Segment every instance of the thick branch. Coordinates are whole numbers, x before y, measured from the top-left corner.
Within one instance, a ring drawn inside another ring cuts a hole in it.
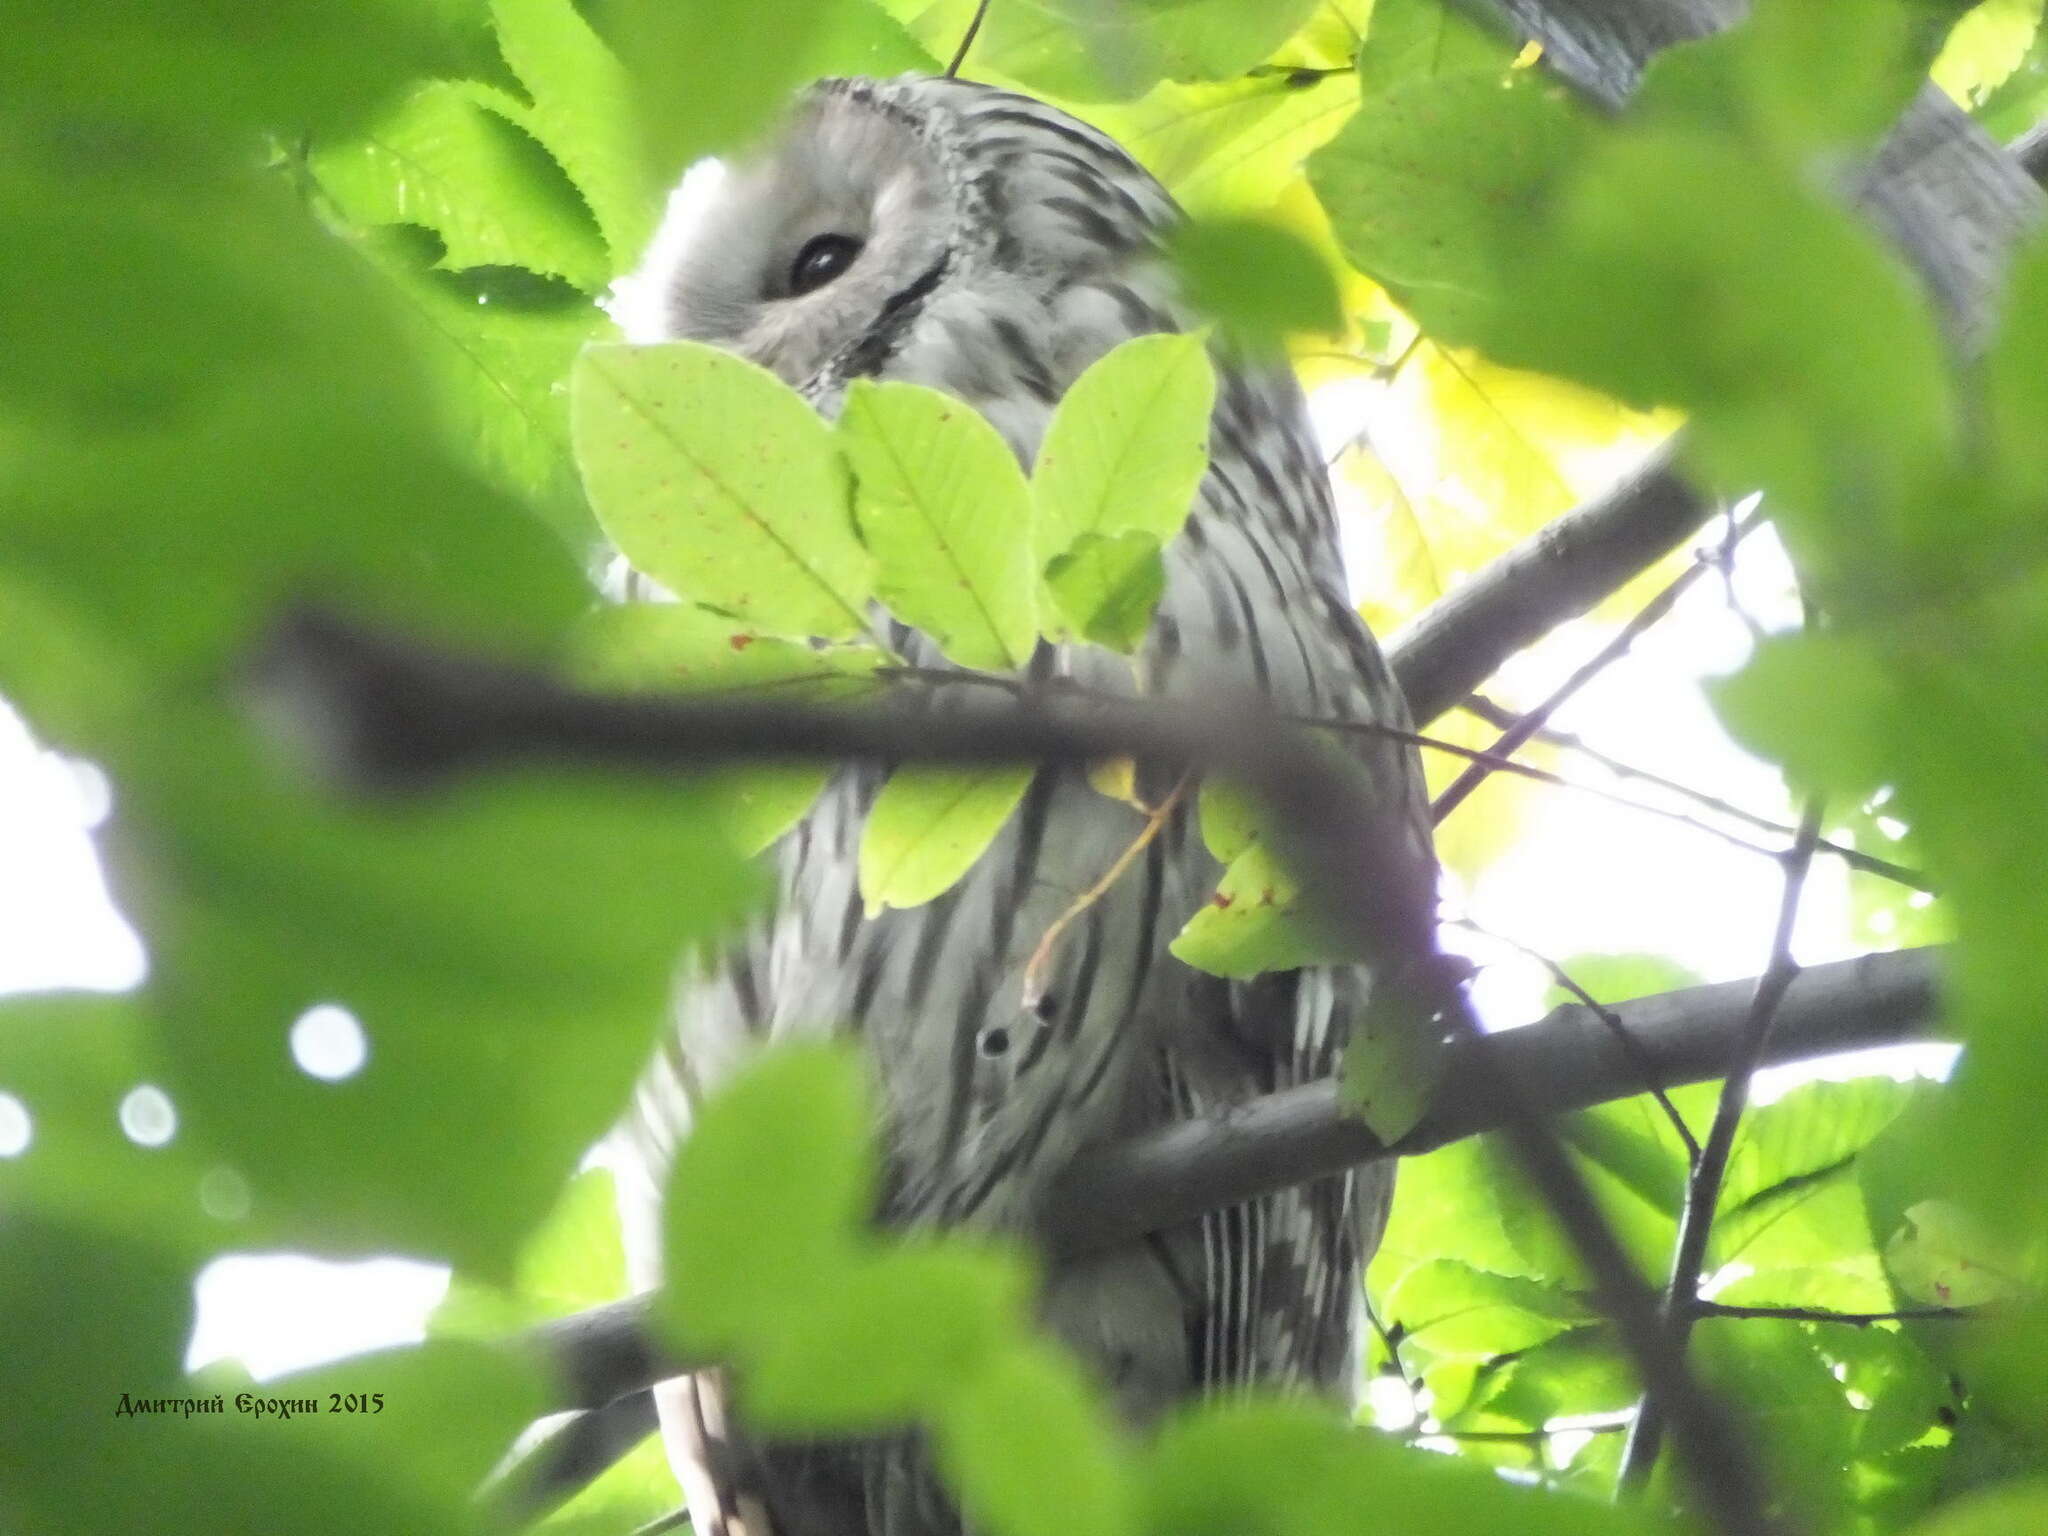
[[[1434,604],[1389,641],[1389,659],[1417,724],[1424,725],[1450,710],[1493,675],[1507,658],[1570,619],[1583,615],[1685,542],[1708,518],[1710,506],[1671,470],[1667,457],[1662,455],[1599,498],[1553,522],[1489,565],[1485,571]]]
[[[1484,682],[1509,656],[1592,607],[1684,542],[1705,520],[1709,507],[1660,457],[1632,479],[1541,531],[1411,623],[1389,648],[1417,724],[1426,725]],[[2038,130],[2007,154],[1946,97],[1929,85],[1917,97],[1873,161],[1858,193],[1863,208],[1919,273],[1960,343],[1967,346],[1987,332],[2008,251],[2040,219],[2044,199],[2034,180],[2048,171],[2048,136]],[[1743,16],[1741,0],[1457,0],[1459,8],[1503,32],[1543,44],[1545,67],[1599,106],[1617,108],[1633,90],[1649,57],[1663,47],[1721,30]]]
[[[1414,1131],[1390,1149],[1343,1107],[1335,1082],[1323,1081],[1269,1095],[1218,1113],[1164,1127],[1082,1158],[1059,1187],[1044,1220],[1051,1246],[1070,1255],[1105,1248],[1226,1206],[1388,1156],[1418,1154],[1497,1128],[1496,1108],[1466,1091],[1467,1075],[1455,1059],[1445,1071],[1438,1097]],[[1742,979],[1611,1005],[1637,1046],[1626,1049],[1588,1007],[1563,1005],[1537,1023],[1488,1036],[1482,1046],[1534,1110],[1555,1115],[1643,1093],[1646,1062],[1663,1088],[1715,1079],[1725,1069],[1750,1010],[1756,982]],[[1936,951],[1922,948],[1809,967],[1792,983],[1780,1007],[1763,1064],[1775,1065],[1855,1050],[1938,1039],[1935,987]],[[634,1298],[546,1324],[528,1336],[564,1385],[563,1406],[595,1406],[684,1369],[685,1362],[661,1361],[643,1342],[644,1301]]]

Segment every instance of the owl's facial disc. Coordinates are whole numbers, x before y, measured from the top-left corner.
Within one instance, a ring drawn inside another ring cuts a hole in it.
[[[831,392],[830,382],[881,369],[925,302],[954,270],[963,214],[955,201],[942,114],[913,112],[898,99],[909,87],[831,81],[802,95],[773,141],[735,163],[725,181],[700,207],[667,272],[653,274],[666,300],[661,334],[711,342],[757,362],[798,388]]]

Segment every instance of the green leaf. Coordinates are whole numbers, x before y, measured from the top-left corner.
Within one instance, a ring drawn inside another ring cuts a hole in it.
[[[434,1428],[438,1449],[415,1445],[403,1461],[358,1445],[352,1430],[371,1420],[314,1418],[287,1423],[236,1409],[234,1388],[185,1377],[178,1366],[193,1322],[190,1267],[122,1238],[86,1237],[57,1223],[15,1212],[0,1251],[0,1370],[12,1410],[0,1425],[0,1478],[6,1484],[9,1524],[27,1530],[80,1533],[125,1530],[290,1531],[329,1536],[371,1529],[448,1536],[477,1531],[469,1488],[450,1497],[449,1474],[458,1466],[484,1466],[486,1449],[503,1451],[504,1414],[523,1412],[519,1368],[501,1360],[477,1371],[441,1401],[445,1412]],[[220,1406],[187,1414],[179,1405],[187,1399]],[[281,1402],[286,1394],[265,1386],[251,1396]]]
[[[1148,335],[1126,341],[1085,370],[1060,401],[1039,450],[1032,481],[1041,527],[1040,551],[1049,555],[1063,552],[1085,533],[1148,532],[1164,546],[1178,534],[1206,469],[1210,413],[1215,397],[1215,376],[1200,336]]]
[[[1443,1034],[1427,1001],[1405,995],[1382,979],[1373,983],[1362,1007],[1355,1008],[1340,1068],[1342,1097],[1384,1143],[1396,1143],[1419,1124],[1436,1094],[1446,1060]]]
[[[1335,1416],[1299,1401],[1212,1404],[1168,1423],[1151,1457],[1145,1529],[1166,1536],[1240,1536],[1247,1531],[1283,1536],[1317,1536],[1360,1529],[1361,1511],[1370,1511],[1371,1527],[1416,1536],[1468,1536],[1474,1530],[1528,1536],[1617,1536],[1668,1529],[1668,1519],[1509,1482],[1478,1465],[1395,1445],[1382,1437],[1352,1429]]]
[[[2013,75],[2026,60],[2040,33],[2043,10],[2042,0],[1983,0],[1968,11],[1950,32],[1930,72],[1936,84],[1967,106],[1976,106]]]
[[[1374,0],[1369,29],[1358,54],[1357,67],[1361,84],[1368,95],[1386,90],[1413,78],[1442,76],[1471,71],[1487,71],[1498,77],[1511,63],[1511,49],[1438,0]]]
[[[1299,888],[1262,842],[1252,845],[1228,865],[1216,891],[1172,941],[1170,951],[1184,963],[1215,975],[1237,978],[1345,958],[1344,953],[1314,931],[1299,910]]]
[[[1335,279],[1319,255],[1296,235],[1274,224],[1246,219],[1191,220],[1176,228],[1166,246],[1181,278],[1186,299],[1202,315],[1219,323],[1230,337],[1255,350],[1271,351],[1291,332],[1339,333],[1344,323]]]
[[[1321,0],[1174,0],[1167,4],[1143,3],[1130,7],[1127,13],[1159,52],[1159,66],[1170,79],[1185,81],[1221,81],[1233,79],[1262,62],[1299,30],[1317,10]]]
[[[781,1331],[752,1350],[742,1389],[749,1420],[790,1435],[869,1432],[902,1426],[940,1405],[967,1379],[989,1369],[999,1351],[1012,1346],[1018,1320],[1031,1298],[1032,1274],[1017,1254],[956,1238],[942,1243],[907,1241],[853,1261]]]
[[[606,13],[630,77],[650,159],[663,178],[671,178],[700,156],[735,149],[758,133],[785,104],[792,87],[820,72],[820,50],[832,37],[838,5],[812,0],[694,0],[685,6],[657,0],[613,0]]]
[[[1038,637],[1032,508],[1028,486],[1011,448],[985,419],[959,400],[913,384],[855,381],[846,399],[837,434],[856,479],[855,510],[861,535],[877,560],[876,592],[899,618],[928,633],[946,656],[967,668],[1022,669]]]
[[[1218,862],[1227,865],[1252,846],[1263,834],[1263,826],[1257,806],[1233,785],[1225,781],[1206,781],[1201,786],[1199,802],[1200,829],[1205,847]]]
[[[1775,637],[1759,647],[1743,670],[1710,686],[1710,695],[1724,723],[1739,742],[1786,764],[1796,781],[1810,788],[1861,801],[1883,785],[1889,774],[1891,717],[1898,706],[1895,680],[1880,655],[1854,637],[1829,633]]]
[[[1767,148],[1798,152],[1873,139],[1892,123],[1921,84],[1940,38],[1939,11],[1952,8],[1946,0],[1931,6],[1915,0],[1841,0],[1823,10],[1797,0],[1759,0],[1745,25],[1657,55],[1647,70],[1634,107],[1645,117],[1690,121],[1744,135]]]
[[[586,1149],[616,1116],[663,1020],[676,956],[685,944],[718,934],[758,886],[725,842],[718,803],[666,784],[534,774],[478,779],[397,805],[336,805],[249,762],[217,715],[194,711],[163,717],[154,757],[118,765],[127,816],[117,890],[150,937],[163,1086],[190,1129],[242,1171],[252,1206],[289,1227],[297,1244],[329,1253],[392,1249],[451,1259],[476,1273],[499,1275]],[[359,1070],[328,1081],[294,1065],[294,1027],[320,1004],[346,1007],[367,1053]]]
[[[1445,1260],[1422,1264],[1406,1272],[1386,1301],[1402,1325],[1405,1338],[1417,1341],[1438,1356],[1486,1358],[1528,1350],[1595,1319],[1585,1303],[1562,1287],[1516,1276],[1489,1274],[1458,1262]]]
[[[550,1405],[539,1363],[504,1348],[502,1341],[443,1340],[367,1352],[337,1363],[284,1376],[262,1384],[261,1395],[313,1399],[321,1411],[264,1426],[287,1454],[329,1454],[357,1464],[364,1471],[398,1479],[453,1511],[472,1498],[521,1431]],[[350,1409],[348,1399],[374,1401],[381,1393],[382,1407]],[[334,1393],[344,1400],[339,1410],[330,1401]]]
[[[603,1168],[590,1168],[572,1178],[541,1225],[518,1250],[508,1285],[495,1286],[459,1273],[452,1277],[446,1296],[431,1316],[428,1330],[433,1336],[488,1339],[617,1298],[629,1289],[613,1176]]]
[[[631,84],[622,65],[569,0],[491,0],[491,12],[502,56],[529,94],[531,105],[510,118],[546,148],[582,195],[609,249],[613,271],[623,271],[640,256],[659,213],[663,177],[646,155]]]
[[[2026,1259],[1995,1231],[1960,1205],[1931,1199],[1908,1207],[1899,1230],[1892,1234],[1885,1248],[1886,1265],[1903,1295],[1915,1304],[1951,1307],[1971,1307],[2010,1301],[2025,1293]]]
[[[602,689],[761,693],[772,697],[850,703],[874,696],[876,668],[886,659],[881,652],[865,644],[818,647],[756,634],[717,614],[688,604],[639,603],[603,608],[591,614],[569,637],[568,671],[583,682]],[[775,841],[807,811],[831,775],[828,767],[754,765],[693,776],[693,781],[713,785],[730,809],[729,836],[741,852],[755,852]]]
[[[407,300],[408,334],[440,404],[453,445],[485,478],[524,500],[576,553],[592,557],[600,538],[577,474],[570,445],[567,392],[560,386],[578,352],[589,340],[609,338],[611,322],[578,290],[519,268],[496,267],[458,274],[436,268],[432,237],[399,227],[367,234],[359,246]]]
[[[859,885],[870,914],[891,907],[913,907],[933,899],[956,883],[992,843],[1031,783],[1035,771],[1026,765],[970,770],[903,768],[894,773],[875,800],[864,827],[859,856]]]
[[[2048,1526],[2048,1478],[2036,1477],[1970,1495],[1942,1509],[1914,1529],[1914,1536],[2030,1536]]]
[[[1556,185],[1583,158],[1591,135],[1586,123],[1555,88],[1523,75],[1505,85],[1492,73],[1420,79],[1391,87],[1366,102],[1339,135],[1309,159],[1309,181],[1329,213],[1337,242],[1351,264],[1391,289],[1436,341],[1458,344],[1482,342],[1496,330],[1502,309],[1527,299],[1521,270]]]
[[[1982,362],[1984,413],[1990,450],[1998,476],[2016,499],[2039,503],[2048,497],[2048,451],[2037,428],[2048,412],[2048,372],[2040,364],[2048,346],[2048,238],[2037,234],[2015,254],[2007,280],[2001,329]]]
[[[664,1216],[667,1283],[656,1306],[656,1321],[687,1353],[756,1347],[819,1302],[843,1277],[874,1200],[876,1169],[869,1140],[872,1110],[860,1061],[843,1045],[807,1043],[783,1046],[747,1064],[704,1103],[674,1162]]]
[[[1151,534],[1133,531],[1113,535],[1083,534],[1046,566],[1046,584],[1056,606],[1073,632],[1089,642],[1128,654],[1142,641],[1165,589],[1165,574],[1158,540]]]
[[[364,224],[413,224],[433,231],[443,246],[440,265],[450,268],[514,266],[562,278],[583,289],[601,289],[612,274],[612,262],[588,210],[546,152],[517,124],[526,107],[502,92],[473,82],[429,81],[359,139],[329,144],[316,151],[311,163],[321,185],[351,219]]]
[[[418,5],[391,1],[305,3],[273,11],[217,0],[158,5],[115,0],[95,5],[86,25],[77,7],[54,0],[22,0],[8,9],[10,46],[0,64],[0,97],[14,107],[47,110],[56,116],[88,112],[185,132],[265,128],[283,135],[305,130],[345,132],[439,60],[435,28]],[[364,38],[375,37],[378,47],[364,48]]]
[[[603,345],[587,348],[572,374],[571,430],[594,509],[608,534],[638,568],[695,603],[719,609],[766,633],[843,639],[866,629],[862,607],[872,590],[873,562],[854,532],[845,477],[828,427],[811,406],[764,369],[706,345],[679,341],[650,347]]]
[[[1134,1531],[1134,1484],[1109,1414],[1069,1356],[1035,1341],[1011,1346],[966,1380],[943,1408],[934,1429],[938,1459],[974,1526],[995,1536],[1127,1536]]]
[[[1117,139],[1193,216],[1258,214],[1271,207],[1275,186],[1290,178],[1305,157],[1331,137],[1358,106],[1357,82],[1347,74],[1318,77],[1277,71],[1216,84],[1161,84],[1130,105],[1097,110],[1090,118]]]
[[[1957,416],[1943,340],[1915,282],[1869,230],[1793,170],[1771,164],[1732,140],[1690,130],[1626,136],[1604,148],[1554,211],[1546,239],[1521,279],[1545,301],[1501,312],[1494,339],[1507,361],[1558,371],[1638,403],[1672,403],[1691,409],[1691,461],[1716,487],[1765,490],[1796,563],[1831,596],[1854,589],[1885,606],[1871,577],[1900,550],[1902,508],[1948,462]],[[1817,543],[1821,519],[1852,519],[1859,533],[1853,541]]]

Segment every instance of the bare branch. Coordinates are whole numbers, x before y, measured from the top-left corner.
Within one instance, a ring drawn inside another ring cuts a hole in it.
[[[1510,757],[1544,726],[1557,709],[1607,667],[1627,653],[1634,641],[1668,614],[1681,595],[1712,565],[1706,560],[1697,560],[1651,599],[1594,656],[1578,668],[1544,700],[1504,730],[1488,750],[1497,757]],[[1431,809],[1433,820],[1440,823],[1468,797],[1492,771],[1486,763],[1473,763],[1438,796]],[[1754,528],[1759,520],[1753,512],[1730,530],[1727,541],[1733,544]]]
[[[1304,1085],[1152,1131],[1084,1157],[1064,1177],[1043,1220],[1049,1246],[1072,1255],[1106,1248],[1215,1210],[1371,1161],[1426,1152],[1497,1128],[1487,1106],[1466,1091],[1458,1058],[1445,1071],[1437,1098],[1415,1130],[1390,1149],[1345,1108],[1334,1080]],[[1490,1035],[1467,1051],[1483,1051],[1520,1085],[1530,1107],[1547,1115],[1583,1109],[1642,1093],[1645,1062],[1666,1088],[1715,1079],[1725,1071],[1750,1012],[1757,982],[1739,979],[1608,1005],[1633,1045],[1623,1048],[1591,1009],[1575,1004],[1558,1007],[1539,1022]],[[1879,954],[1807,968],[1789,985],[1761,1061],[1766,1067],[1855,1050],[1938,1038],[1934,949]],[[596,1406],[701,1362],[662,1361],[643,1341],[644,1298],[633,1298],[542,1325],[527,1336],[529,1345],[556,1364],[565,1406]]]
[[[1618,777],[1639,782],[1760,830],[1791,839],[1797,828],[1756,813],[1716,795],[1621,760],[1591,745],[1577,734],[1545,726],[1531,739],[1580,755]],[[1774,859],[1782,857],[1780,850],[1768,848],[1707,822],[1666,807],[1640,801],[1604,788],[1509,760],[1495,762],[1496,769],[1586,793],[1679,822],[1739,847]],[[1816,851],[1840,859],[1849,867],[1920,891],[1937,894],[1933,881],[1921,872],[1824,837],[1816,844]],[[1500,730],[1513,725],[1521,715],[1484,696],[1474,694],[1461,702],[1461,708]],[[1496,754],[1474,753],[1471,761],[1493,761]]]
[[[1427,725],[1486,682],[1509,656],[1542,638],[1561,623],[1585,613],[1680,546],[1706,522],[1711,509],[1670,467],[1668,456],[1660,455],[1627,481],[1545,527],[1434,605],[1389,640],[1388,658],[1418,724]]]
[[[1865,1327],[1884,1322],[1903,1321],[1966,1321],[1983,1317],[1983,1309],[1940,1307],[1909,1308],[1875,1312],[1845,1312],[1789,1306],[1747,1306],[1696,1300],[1692,1309],[1697,1316],[1747,1320],[1770,1319]]]
[[[1663,1306],[1670,1350],[1683,1355],[1695,1319],[1701,1273],[1736,1135],[1748,1102],[1750,1083],[1766,1055],[1784,1000],[1801,970],[1792,954],[1793,931],[1818,836],[1821,811],[1817,801],[1803,813],[1796,840],[1786,860],[1784,885],[1767,967],[1757,981],[1748,1014],[1728,1066],[1714,1120],[1688,1185]],[[1656,1461],[1670,1407],[1648,1382],[1619,1467],[1619,1487],[1638,1490],[1646,1486]]]

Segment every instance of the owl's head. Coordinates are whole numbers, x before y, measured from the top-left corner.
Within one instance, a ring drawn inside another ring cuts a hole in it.
[[[800,95],[772,143],[732,165],[714,191],[694,207],[675,207],[640,282],[659,318],[643,333],[708,341],[757,362],[830,407],[848,378],[877,375],[914,378],[974,399],[1013,386],[1012,369],[990,363],[979,380],[972,354],[1012,333],[1046,349],[1034,390],[1056,389],[1073,373],[1060,358],[1058,300],[1073,285],[1125,271],[1150,251],[1159,229],[1177,215],[1169,197],[1108,138],[1042,103],[961,80],[912,76],[893,80],[841,79],[821,82]],[[1104,300],[1086,351],[1097,353],[1133,330],[1165,328],[1166,318],[1133,290],[1126,301]]]

